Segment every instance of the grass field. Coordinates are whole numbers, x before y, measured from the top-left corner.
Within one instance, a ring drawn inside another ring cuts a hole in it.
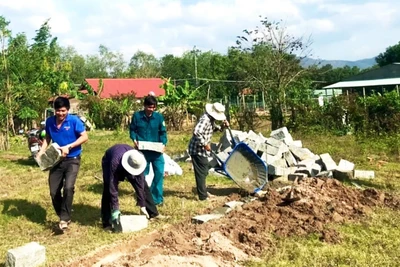
[[[89,142],[84,145],[81,169],[77,180],[73,211],[73,223],[67,234],[59,235],[55,232],[57,218],[51,205],[47,180],[48,172],[42,172],[29,157],[29,153],[26,143],[21,138],[14,138],[11,151],[0,152],[0,180],[2,184],[0,190],[0,263],[4,263],[7,250],[32,241],[38,242],[46,247],[47,265],[71,261],[103,246],[133,238],[137,238],[153,230],[163,228],[163,223],[154,223],[147,229],[138,233],[128,234],[112,234],[102,231],[100,220],[100,202],[102,189],[100,160],[106,148],[116,143],[131,143],[127,132],[116,132],[96,131],[89,134]],[[371,217],[360,223],[337,226],[343,237],[343,242],[334,245],[323,243],[314,237],[282,239],[274,237],[276,248],[264,255],[264,263],[248,262],[252,266],[399,266],[400,244],[400,212],[383,209],[378,209]],[[375,180],[354,181],[361,186],[378,188],[396,194],[400,193],[400,169],[397,145],[379,140],[358,141],[352,136],[339,137],[318,135],[299,135],[293,134],[295,138],[303,141],[303,145],[315,153],[330,153],[337,162],[341,157],[355,163],[358,169],[376,170]],[[180,163],[185,173],[181,176],[170,176],[165,179],[165,205],[160,208],[160,212],[171,216],[169,224],[177,223],[207,208],[207,203],[199,203],[192,191],[195,185],[193,173],[188,163]],[[122,183],[120,194],[121,211],[125,214],[137,214],[139,210],[135,205],[132,187],[127,183]],[[190,136],[188,132],[184,133],[170,132],[167,154],[173,155],[186,149]],[[209,177],[208,184],[229,188],[236,187],[232,182],[225,178]],[[214,140],[220,139],[215,135]]]

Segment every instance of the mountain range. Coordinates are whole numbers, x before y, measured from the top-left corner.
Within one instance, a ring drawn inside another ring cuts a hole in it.
[[[363,69],[371,67],[375,65],[376,64],[375,57],[371,58],[368,58],[354,61],[342,60],[331,60],[315,59],[307,57],[303,59],[302,58],[301,64],[303,67],[307,67],[313,65],[323,66],[328,64],[332,65],[333,68],[337,68],[346,66],[353,67],[355,66],[361,69]]]

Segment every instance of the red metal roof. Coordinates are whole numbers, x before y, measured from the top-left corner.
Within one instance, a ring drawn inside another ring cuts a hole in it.
[[[142,98],[146,96],[153,91],[156,97],[164,95],[165,93],[164,89],[159,87],[164,84],[164,80],[160,78],[141,78],[135,79],[131,78],[127,79],[118,79],[102,78],[103,86],[103,90],[100,96],[102,98],[109,98],[112,96],[123,94],[128,94],[134,92],[137,98]],[[98,90],[99,82],[100,78],[93,78],[84,80],[94,89],[96,93]]]

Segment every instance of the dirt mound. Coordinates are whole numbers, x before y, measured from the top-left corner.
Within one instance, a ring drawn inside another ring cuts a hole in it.
[[[328,224],[354,221],[371,212],[373,207],[384,206],[396,209],[400,209],[400,203],[399,199],[388,194],[372,189],[361,190],[347,187],[337,180],[309,178],[302,181],[293,187],[292,196],[298,198],[295,202],[284,201],[292,188],[291,186],[275,189],[270,188],[264,197],[245,204],[240,208],[231,212],[221,219],[198,225],[193,224],[188,221],[166,229],[152,242],[131,255],[127,255],[112,263],[112,266],[169,266],[177,264],[184,266],[241,266],[236,263],[246,259],[250,256],[257,257],[264,251],[274,249],[273,243],[269,238],[271,232],[280,237],[295,236],[304,236],[312,233],[318,235],[322,241],[335,243],[340,241],[340,235]],[[232,195],[229,200],[240,199],[240,195]],[[213,259],[210,263],[210,255]],[[183,258],[188,260],[182,262]]]

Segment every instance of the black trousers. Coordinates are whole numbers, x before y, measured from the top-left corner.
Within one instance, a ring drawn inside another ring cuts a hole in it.
[[[75,158],[67,158],[63,159],[60,163],[50,170],[49,176],[49,180],[50,194],[55,211],[61,220],[65,221],[69,221],[71,218],[71,214],[75,185],[80,166],[80,156]]]
[[[209,165],[208,158],[206,157],[201,156],[197,155],[191,155],[194,171],[196,183],[196,187],[199,199],[203,200],[207,199],[206,178],[208,174],[209,170]]]
[[[109,181],[105,180],[104,181],[103,192],[102,196],[101,205],[101,214],[103,227],[111,226],[110,222],[112,209],[110,189],[109,188]],[[146,210],[151,218],[153,218],[159,215],[158,211],[153,199],[149,188],[146,182],[144,183],[145,203]],[[136,192],[138,191],[137,185],[135,181],[135,179],[128,179],[128,180],[131,184]]]

